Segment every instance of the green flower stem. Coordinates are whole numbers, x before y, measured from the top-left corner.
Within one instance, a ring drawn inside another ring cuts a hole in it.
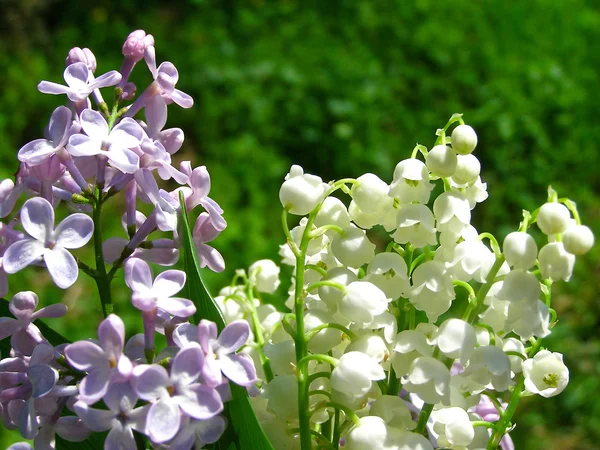
[[[490,241],[490,245],[496,257],[498,257],[501,253],[500,247],[497,240],[496,239],[491,233],[487,232],[484,232],[480,234],[479,233],[478,240],[482,240],[486,238]]]
[[[327,224],[320,227],[313,231],[310,236],[312,238],[316,238],[320,236],[330,230],[336,231],[337,233],[342,234],[344,233],[344,229],[336,225],[331,224]]]
[[[394,396],[398,396],[400,389],[400,380],[397,376],[392,366],[389,372],[389,378],[387,390],[386,394],[389,395]]]
[[[282,213],[281,222],[282,220],[282,228],[283,228],[287,243],[297,260],[299,257],[299,250],[292,237],[289,228],[287,218],[288,212],[284,209]]]
[[[347,335],[351,340],[355,340],[357,336],[352,331],[345,327],[339,324],[335,323],[326,323],[318,326],[312,329],[306,333],[306,338],[307,342],[311,340],[314,336],[324,329],[328,328],[337,329],[341,331]]]
[[[311,429],[309,434],[315,436],[318,440],[323,442],[318,442],[318,449],[325,449],[329,450],[333,449],[335,450],[336,446],[335,448],[324,435],[315,430]],[[299,428],[292,428],[291,431],[295,434],[300,434],[301,429]]]
[[[308,361],[315,361],[324,362],[330,364],[335,367],[338,363],[337,359],[327,355],[319,354],[311,354],[306,356],[299,360],[297,365],[298,367],[307,366]]]
[[[473,427],[483,427],[495,429],[496,428],[496,424],[489,422],[481,420],[482,421],[472,421],[471,423]]]
[[[455,286],[459,286],[463,288],[468,292],[469,298],[475,298],[476,296],[472,286],[466,282],[459,280],[453,280],[454,287]]]
[[[495,426],[495,430],[487,444],[486,450],[496,450],[501,440],[509,427],[510,421],[518,406],[521,394],[524,388],[524,378],[522,374],[519,377],[518,381],[514,388],[506,410],[501,415],[500,419]]]
[[[497,257],[495,262],[487,276],[486,283],[481,286],[477,292],[476,297],[476,301],[473,303],[469,303],[463,315],[462,319],[472,324],[474,323],[477,318],[479,311],[483,305],[484,300],[495,281],[495,278],[505,260],[503,253]]]
[[[325,405],[327,407],[332,407],[338,410],[340,410],[344,412],[348,418],[350,418],[354,424],[358,424],[360,420],[360,417],[350,408],[346,406],[336,402],[326,402]]]
[[[345,292],[346,288],[343,284],[339,283],[329,280],[322,280],[324,281],[320,281],[313,283],[309,284],[306,289],[307,292],[309,292],[320,287],[324,287],[326,286],[333,287],[341,291],[341,292]]]
[[[317,379],[320,378],[330,378],[331,374],[331,372],[322,371],[320,372],[316,372],[310,375],[309,376],[307,380],[308,384],[309,385]]]
[[[316,395],[323,395],[330,398],[331,397],[331,393],[329,391],[318,389],[314,389],[316,390],[310,390],[309,392],[309,396]]]
[[[322,276],[326,276],[327,274],[327,270],[322,267],[318,265],[310,264],[309,264],[305,266],[307,270],[312,270],[317,272]]]
[[[478,323],[473,326],[480,328],[487,330],[487,331],[489,335],[490,345],[495,347],[496,337],[495,333],[493,329],[490,325],[482,323]]]
[[[333,429],[332,444],[335,449],[339,449],[339,443],[341,435],[340,418],[340,412],[339,408],[334,410],[333,425]]]
[[[423,406],[421,411],[419,415],[417,426],[415,432],[419,434],[424,434],[426,425],[429,417],[433,409],[434,404],[425,403]]]
[[[254,288],[247,277],[243,276],[246,286],[246,294],[247,298],[246,305],[250,312],[253,332],[256,340],[258,353],[265,376],[267,382],[270,382],[274,377],[269,358],[267,358],[264,352],[264,347],[265,343],[263,331],[258,314],[257,310],[254,303]]]
[[[96,188],[96,200],[93,210],[93,215],[94,229],[93,234],[95,254],[95,259],[96,267],[94,279],[96,283],[100,297],[103,314],[105,318],[114,311],[114,307],[111,296],[110,281],[106,269],[103,253],[102,242],[103,244],[102,235],[101,223],[102,203],[100,189]]]

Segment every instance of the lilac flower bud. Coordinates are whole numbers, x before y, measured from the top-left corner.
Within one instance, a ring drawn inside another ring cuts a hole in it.
[[[66,66],[76,63],[81,62],[85,63],[89,70],[94,73],[97,65],[95,56],[88,47],[83,49],[75,47],[70,50],[66,59]]]
[[[122,54],[126,57],[130,58],[137,62],[143,59],[145,50],[148,46],[154,45],[154,37],[149,34],[147,35],[144,30],[135,30],[129,34],[122,48]]]

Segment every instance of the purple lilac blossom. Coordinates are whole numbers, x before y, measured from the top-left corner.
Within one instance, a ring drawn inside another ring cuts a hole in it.
[[[74,257],[66,249],[74,249],[82,247],[91,239],[94,226],[92,219],[86,215],[81,213],[72,214],[63,220],[58,226],[54,229],[54,211],[52,205],[46,200],[42,198],[33,198],[26,201],[21,210],[21,222],[25,230],[33,239],[26,238],[12,244],[6,251],[3,258],[4,270],[11,275],[42,258],[54,282],[63,289],[70,287],[76,280],[78,276],[78,267]]]
[[[224,259],[219,251],[206,243],[215,239],[220,233],[220,231],[216,229],[211,221],[208,213],[202,212],[197,219],[193,231],[193,242],[200,261],[200,267],[208,267],[215,272],[220,272],[224,270],[225,266]]]

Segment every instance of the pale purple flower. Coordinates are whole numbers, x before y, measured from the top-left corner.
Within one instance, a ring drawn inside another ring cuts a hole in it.
[[[156,62],[155,46],[148,46],[145,50],[144,58],[152,75],[160,90],[160,94],[167,102],[171,101],[184,108],[189,108],[193,106],[193,100],[191,96],[175,88],[178,78],[178,71],[172,63],[168,62],[161,63],[157,69]]]
[[[35,345],[44,341],[44,339],[38,327],[33,324],[33,321],[42,318],[56,318],[64,316],[67,311],[67,307],[61,303],[50,305],[35,311],[39,302],[38,297],[34,292],[28,291],[23,291],[14,295],[9,303],[9,310],[15,317],[15,319],[7,317],[0,318],[0,340],[1,340],[11,335],[11,344],[13,348],[21,353],[31,354]]]
[[[140,398],[153,402],[147,417],[146,432],[154,442],[159,443],[165,442],[173,438],[179,430],[181,422],[181,410],[186,415],[193,418],[203,420],[209,419],[220,413],[223,409],[223,404],[219,393],[214,389],[196,382],[200,376],[204,362],[204,356],[199,346],[191,346],[179,351],[172,361],[169,375],[165,368],[159,365],[142,365],[134,368],[133,386]]]
[[[227,420],[222,416],[218,415],[209,419],[203,420],[192,419],[186,416],[182,421],[179,432],[175,438],[170,442],[169,447],[172,450],[191,450],[195,444],[197,448],[203,448],[205,445],[217,442],[224,432],[227,425]]]
[[[86,403],[79,401],[75,403],[74,409],[85,425],[95,432],[110,430],[105,440],[104,449],[137,450],[133,430],[144,433],[146,428],[146,417],[151,405],[146,405],[135,408],[138,397],[133,390],[129,382],[112,384],[103,398],[108,410],[91,408]]]
[[[179,128],[174,128],[163,130],[167,120],[167,105],[165,101],[162,97],[157,95],[147,100],[147,106],[145,110],[146,124],[146,131],[150,139],[161,143],[166,151],[171,155],[177,152],[182,146],[184,139],[183,131]]]
[[[64,106],[60,106],[53,111],[47,130],[48,139],[38,139],[30,142],[21,148],[18,153],[19,160],[33,166],[40,164],[52,155],[64,147],[69,137],[72,124],[72,113],[70,109]]]
[[[65,355],[68,361],[75,369],[88,372],[87,376],[82,380],[79,386],[80,400],[88,404],[92,404],[101,399],[106,393],[111,382],[118,382],[127,380],[131,374],[132,364],[128,357],[123,354],[125,331],[124,323],[116,314],[111,314],[99,324],[98,331],[99,345],[89,341],[81,341],[68,345],[65,350]]]
[[[23,227],[33,239],[26,238],[12,244],[6,251],[3,258],[3,265],[6,272],[12,274],[35,262],[42,257],[54,282],[63,289],[70,287],[76,280],[78,276],[78,267],[74,257],[66,249],[74,249],[82,247],[91,239],[94,226],[92,219],[86,215],[81,213],[72,214],[63,220],[58,226],[54,229],[54,211],[52,206],[47,200],[38,197],[30,199],[23,205],[20,216]]]
[[[206,355],[205,362],[202,372],[205,381],[212,386],[217,386],[223,383],[222,374],[235,383],[242,386],[250,386],[256,382],[256,370],[251,358],[245,354],[235,354],[245,344],[251,332],[247,321],[241,320],[233,321],[223,329],[217,338],[217,324],[203,319],[197,327],[198,340]]]
[[[86,63],[82,62],[78,62],[68,66],[64,72],[64,79],[67,86],[62,85],[53,82],[43,81],[38,84],[38,90],[43,93],[50,94],[66,94],[69,99],[74,102],[82,102],[96,89],[116,85],[121,79],[121,75],[116,71],[110,71],[94,79]]]
[[[118,86],[123,88],[125,85],[131,73],[133,68],[137,62],[143,59],[146,48],[154,45],[154,39],[152,35],[146,34],[144,30],[135,30],[128,35],[122,47],[122,53],[125,57],[121,66],[120,71],[122,78]],[[122,97],[128,99],[133,97],[131,89],[126,89],[127,94]]]
[[[200,205],[207,211],[216,230],[221,231],[225,229],[227,224],[224,218],[222,217],[223,211],[217,203],[208,196],[211,187],[210,176],[205,166],[200,166],[192,170],[189,162],[182,162],[181,167],[182,172],[189,176],[189,180],[187,183],[189,187],[181,187],[173,193],[178,197],[180,189],[184,194],[187,210],[190,211],[198,205]]]
[[[80,120],[82,129],[87,135],[78,134],[71,136],[67,150],[72,156],[85,156],[102,155],[106,157],[112,166],[125,173],[133,173],[139,169],[139,156],[131,149],[139,146],[145,134],[140,125],[133,119],[125,118],[110,131],[105,119],[99,112],[86,108],[81,114]]]
[[[25,190],[25,186],[21,185],[15,186],[14,182],[10,179],[5,179],[0,182],[0,218],[3,218],[9,215],[12,211],[17,200],[21,193]]]
[[[180,206],[178,198],[159,188],[157,183],[151,171],[146,169],[140,169],[135,174],[135,179],[139,187],[138,194],[141,199],[145,198],[155,206],[155,214],[156,224],[161,231],[172,231],[176,230],[178,221],[177,216],[177,212]]]
[[[202,212],[197,219],[193,231],[193,240],[196,251],[198,255],[201,267],[208,267],[215,272],[220,272],[224,270],[225,266],[224,259],[218,250],[209,245],[205,244],[216,238],[220,233],[220,231],[216,229],[211,221],[208,213]]]
[[[177,270],[168,270],[161,273],[153,281],[151,269],[148,264],[140,259],[134,258],[129,258],[125,265],[125,279],[126,283],[133,291],[132,298],[132,302],[135,307],[143,311],[151,311],[159,308],[172,314],[179,317],[188,317],[196,311],[194,304],[189,300],[177,297],[173,297],[185,286],[186,276],[185,272]]]

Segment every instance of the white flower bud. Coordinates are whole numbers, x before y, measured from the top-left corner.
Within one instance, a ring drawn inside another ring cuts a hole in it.
[[[276,290],[280,283],[279,277],[280,269],[272,260],[265,259],[257,261],[250,266],[248,272],[251,277],[255,277],[255,283],[256,289],[260,292],[272,294]]]
[[[388,195],[399,199],[401,204],[409,204],[414,201],[425,204],[429,199],[430,193],[434,186],[430,181],[429,172],[423,161],[411,158],[399,162],[394,171],[393,181],[390,187]]]
[[[590,228],[584,225],[576,225],[568,228],[562,235],[562,241],[566,251],[574,255],[582,255],[588,252],[594,246],[594,236]]]
[[[453,131],[451,135],[451,140],[452,146],[457,153],[463,155],[469,154],[473,152],[476,147],[478,142],[476,133],[472,127],[468,125],[458,125]]]
[[[412,418],[405,401],[399,397],[394,395],[383,395],[374,401],[369,410],[369,415],[374,416],[381,417],[385,422],[389,426],[403,430],[413,430],[417,425]]]
[[[405,261],[399,254],[390,252],[384,252],[376,255],[369,264],[367,270],[367,274],[364,280],[373,283],[383,291],[389,300],[393,300],[405,295],[408,291],[410,287],[408,276],[408,269]]]
[[[354,226],[344,229],[344,233],[335,235],[331,244],[331,250],[336,258],[343,264],[354,268],[358,268],[367,263],[374,257],[376,245],[371,243],[366,235],[365,231]]]
[[[559,353],[546,350],[542,350],[531,359],[526,360],[522,364],[523,373],[525,377],[525,388],[527,392],[534,394],[538,394],[546,398],[552,397],[561,393],[566,387],[569,381],[569,371],[563,361],[563,355]]]
[[[457,155],[457,164],[455,172],[452,176],[452,180],[459,185],[469,185],[475,183],[480,175],[481,165],[478,159],[472,154],[466,155]]]
[[[350,226],[350,219],[347,208],[342,201],[335,197],[330,196],[325,199],[315,218],[314,224],[318,227],[330,224],[338,226],[342,228],[346,228]]]
[[[437,344],[441,352],[446,356],[453,359],[460,359],[460,363],[464,364],[469,359],[474,349],[477,342],[474,328],[468,323],[460,319],[450,318],[441,325],[438,331],[437,340]]]
[[[506,237],[503,244],[503,249],[506,260],[510,267],[526,270],[532,267],[535,263],[538,250],[535,241],[532,236],[525,232],[511,232]]]
[[[530,339],[533,335],[542,338],[550,334],[549,326],[550,316],[548,308],[544,302],[540,300],[531,301],[530,299],[521,299],[523,300],[510,301],[508,307],[505,325],[505,331],[513,331],[523,339]]]
[[[566,252],[562,242],[553,242],[545,245],[540,251],[538,257],[540,271],[543,278],[550,278],[553,280],[561,280],[568,281],[571,277],[575,261],[575,257],[573,254]]]
[[[432,357],[419,357],[412,362],[408,375],[402,379],[404,389],[409,392],[417,394],[424,402],[434,404],[442,401],[448,404],[450,395],[450,371],[442,362]]]
[[[337,267],[329,270],[326,276],[321,279],[324,281],[332,281],[347,286],[351,283],[358,280],[357,275],[345,267]],[[322,301],[326,303],[330,311],[336,311],[340,300],[344,294],[341,290],[331,286],[322,286],[318,288],[318,294]]]
[[[451,177],[455,173],[457,165],[457,156],[454,149],[445,145],[436,145],[428,153],[426,157],[426,164],[432,174],[441,177]]]
[[[381,290],[371,283],[366,281],[356,281],[351,283],[346,287],[346,291],[339,301],[339,310],[341,314],[350,320],[357,323],[368,323],[372,321],[375,316],[381,314],[387,310],[388,301],[385,295]]]
[[[330,377],[331,387],[333,389],[354,397],[360,397],[364,395],[371,389],[373,381],[381,380],[385,378],[385,373],[382,367],[374,360],[361,352],[354,351],[342,355],[337,365],[333,370]]]
[[[355,203],[364,213],[374,213],[381,209],[384,203],[391,200],[388,196],[389,186],[377,176],[371,173],[367,173],[357,178],[357,183],[353,184],[351,190],[351,195]]]
[[[570,213],[566,206],[560,203],[554,202],[548,202],[541,206],[538,213],[537,220],[538,226],[543,233],[547,235],[552,235],[562,233],[567,230],[569,223]]]
[[[305,215],[311,212],[324,198],[328,189],[328,185],[322,182],[321,178],[317,176],[309,174],[304,174],[303,168],[297,165],[293,165],[280,189],[279,196],[281,202],[284,208],[288,210],[291,214],[300,215]]]

